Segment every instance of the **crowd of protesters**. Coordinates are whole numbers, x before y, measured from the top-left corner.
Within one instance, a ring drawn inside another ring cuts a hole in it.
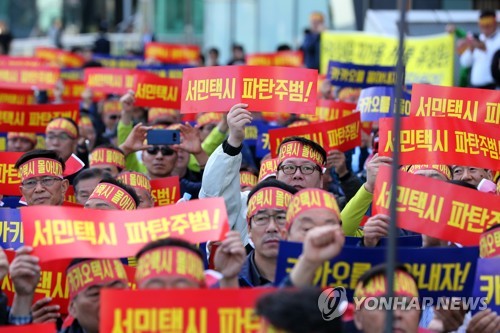
[[[123,263],[117,258],[108,259],[80,258],[72,260],[66,270],[68,281],[90,267],[109,267],[109,275],[97,283],[70,287],[69,308],[65,312],[49,298],[33,301],[41,273],[40,260],[28,245],[17,249],[10,264],[4,251],[0,249],[0,280],[9,274],[15,288],[15,296],[9,303],[4,294],[0,306],[0,323],[4,325],[26,325],[32,323],[56,322],[61,332],[99,332],[100,290],[106,288],[127,289],[132,281],[140,289],[225,288],[267,288],[279,283],[279,290],[262,297],[256,305],[256,313],[268,325],[281,332],[383,332],[386,312],[356,308],[353,313],[328,321],[323,319],[318,307],[321,290],[313,287],[315,271],[326,261],[333,259],[342,251],[346,236],[359,237],[359,247],[380,247],[380,240],[388,236],[390,217],[384,214],[372,215],[361,228],[361,219],[371,207],[377,176],[381,167],[394,165],[391,157],[377,155],[378,129],[375,123],[370,136],[364,134],[361,146],[351,151],[327,151],[316,142],[297,136],[287,138],[280,144],[274,170],[263,172],[262,165],[272,160],[270,154],[258,159],[254,148],[245,144],[245,127],[257,119],[285,127],[291,127],[310,122],[297,115],[281,115],[272,119],[259,112],[250,112],[248,104],[235,104],[225,113],[199,113],[193,123],[185,121],[179,110],[137,107],[134,90],[122,95],[111,94],[96,103],[89,89],[82,96],[78,124],[68,118],[55,118],[48,123],[41,149],[35,133],[11,132],[7,134],[6,152],[24,152],[15,165],[21,178],[19,197],[3,196],[1,203],[5,210],[18,208],[21,195],[26,206],[64,206],[66,192],[71,185],[74,189],[76,202],[82,209],[103,210],[123,210],[152,209],[155,204],[150,181],[173,176],[179,176],[181,196],[192,200],[219,197],[224,198],[230,229],[223,241],[207,243],[207,251],[201,252],[197,245],[185,239],[172,238],[160,239],[145,245],[135,256],[137,270],[134,281],[128,280]],[[393,332],[414,332],[418,331],[488,333],[500,332],[500,315],[488,309],[472,314],[466,307],[459,310],[436,310],[425,308],[394,312]],[[498,83],[500,37],[494,12],[486,11],[480,15],[480,36],[466,36],[461,43],[460,65],[469,70],[470,86],[494,90]],[[500,180],[500,171],[465,165],[434,165],[400,166],[409,173],[475,189],[485,179],[497,184]],[[319,69],[320,34],[324,29],[324,16],[314,12],[302,48],[305,64],[310,68]],[[284,281],[275,281],[280,240],[303,243],[303,253]],[[374,295],[372,286],[386,282],[385,264],[371,268],[359,278],[354,291],[357,297]],[[191,274],[185,275],[151,268],[153,258],[171,258],[179,253],[185,255],[191,266]],[[146,139],[148,131],[154,129],[173,129],[181,131],[181,143],[170,145],[150,145]],[[326,82],[321,87],[321,97],[346,102],[356,102],[360,89],[335,89]],[[410,284],[411,296],[418,297],[417,279],[403,266],[396,266],[395,283]],[[462,247],[457,244],[422,234],[423,247]],[[245,55],[242,45],[234,45],[230,65],[245,65]],[[220,274],[216,283],[208,286],[205,272],[207,259]],[[65,175],[67,164],[76,157],[86,166],[76,174]],[[208,67],[220,65],[217,48],[209,49],[205,63]],[[102,193],[110,192],[125,198],[118,204]],[[243,183],[241,176],[254,174],[255,182]],[[417,234],[398,228],[398,236]],[[319,198],[313,205],[310,198]]]

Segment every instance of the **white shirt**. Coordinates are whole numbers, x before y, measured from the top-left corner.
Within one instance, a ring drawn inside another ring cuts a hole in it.
[[[500,32],[497,30],[491,37],[487,38],[482,34],[478,37],[487,46],[485,51],[476,48],[472,52],[468,48],[460,57],[460,62],[462,67],[471,67],[472,65],[470,83],[474,86],[482,86],[495,83],[491,73],[491,65],[494,53],[500,48]]]

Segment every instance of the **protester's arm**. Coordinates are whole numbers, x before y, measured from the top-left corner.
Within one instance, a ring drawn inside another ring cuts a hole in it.
[[[210,156],[215,150],[225,139],[227,135],[228,130],[228,126],[226,116],[225,116],[218,125],[211,132],[205,139],[202,144],[203,150]]]
[[[228,127],[226,117],[221,121],[218,126],[214,128],[201,144],[203,151],[209,156],[214,152],[216,148],[223,143],[227,135]],[[190,155],[190,160],[188,166],[189,169],[196,172],[200,172],[206,164],[199,163],[194,155]]]
[[[226,234],[226,238],[217,249],[214,260],[215,269],[221,273],[223,277],[220,281],[220,288],[239,288],[238,277],[246,258],[246,251],[241,239],[239,232],[235,231],[231,231]]]
[[[327,168],[334,167],[339,179],[340,184],[346,198],[346,202],[349,202],[355,195],[361,186],[363,185],[360,179],[353,174],[349,169],[346,162],[346,157],[344,153],[337,150],[335,150],[328,153],[327,160]]]
[[[117,136],[118,144],[123,151],[122,145],[127,141],[127,139],[134,128],[132,119],[135,100],[134,93],[132,90],[123,95],[120,100],[122,108],[121,114],[121,118],[118,123],[117,130]],[[126,152],[125,156],[125,160],[126,170],[144,172],[145,168],[142,163],[138,160],[137,156],[133,153]]]
[[[10,267],[10,273],[15,290],[15,294],[9,317],[9,323],[16,325],[22,325],[31,322],[31,306],[34,297],[34,293],[40,277],[40,273],[39,258],[30,254],[33,248],[24,246],[16,251],[16,255]]]
[[[467,68],[472,66],[473,62],[473,52],[471,49],[467,48],[460,56],[459,61],[460,59],[460,65]]]
[[[238,104],[232,107],[228,115],[229,133],[229,138],[220,145],[210,157],[205,168],[202,180],[202,186],[199,196],[200,198],[215,197],[223,197],[226,205],[231,229],[236,225],[240,227],[247,224],[243,224],[237,219],[241,219],[241,211],[246,209],[243,205],[244,197],[248,194],[240,192],[239,170],[241,166],[242,157],[241,153],[242,143],[244,139],[244,129],[245,125],[251,122],[251,116],[249,112],[245,110],[246,104]],[[246,230],[238,230],[242,235],[246,234]]]
[[[316,271],[322,264],[338,255],[341,251],[345,242],[345,238],[340,227],[336,225],[327,225],[313,228],[307,232],[303,245],[303,251],[290,274],[290,280],[294,287],[304,287],[312,285]]]
[[[133,116],[133,111],[135,100],[134,93],[131,91],[129,91],[120,98],[120,101],[122,109],[121,113],[121,117],[118,123],[117,134],[118,144],[120,145],[124,143],[132,130],[133,126],[132,118]]]
[[[373,194],[375,183],[379,168],[382,165],[390,165],[392,162],[392,158],[375,155],[367,165],[367,180],[352,199],[348,203],[341,213],[342,227],[346,236],[352,236],[359,237],[363,234],[358,229],[363,217],[367,211],[373,199]]]
[[[135,171],[143,173],[148,172],[146,168],[137,158],[134,152],[145,149],[149,147],[148,145],[144,145],[144,141],[146,137],[147,133],[152,127],[144,126],[140,123],[133,127],[126,139],[119,147],[124,153],[126,157],[126,169],[131,171]]]

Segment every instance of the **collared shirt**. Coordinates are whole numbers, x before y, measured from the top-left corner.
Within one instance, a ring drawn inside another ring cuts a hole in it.
[[[240,287],[255,287],[268,286],[272,285],[272,282],[262,276],[255,262],[254,256],[255,252],[253,249],[248,256],[243,266],[239,276],[239,281]]]
[[[471,52],[469,48],[461,55],[460,62],[463,67],[472,67],[470,82],[472,86],[482,86],[495,83],[491,73],[491,65],[495,52],[500,49],[500,34],[497,30],[490,38],[486,38],[482,33],[479,38],[486,46],[486,50],[475,49]]]

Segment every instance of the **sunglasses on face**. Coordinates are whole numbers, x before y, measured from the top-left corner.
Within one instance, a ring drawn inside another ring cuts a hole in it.
[[[176,152],[170,148],[166,146],[154,146],[152,147],[151,147],[146,150],[149,154],[154,155],[155,155],[160,151],[163,156],[171,156]]]
[[[111,120],[117,120],[121,118],[121,116],[119,115],[110,115],[109,118]]]

